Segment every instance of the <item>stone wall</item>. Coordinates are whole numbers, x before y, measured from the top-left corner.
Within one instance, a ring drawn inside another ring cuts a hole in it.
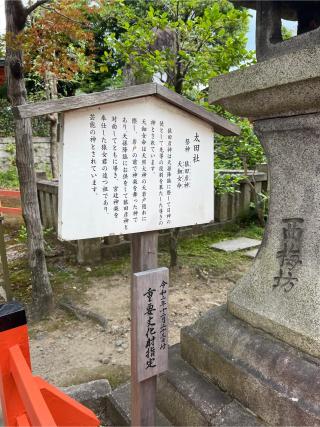
[[[50,139],[47,137],[33,137],[34,149],[36,169],[40,171],[46,171],[50,164],[50,159],[49,155],[50,151]],[[8,137],[2,137],[0,140],[0,170],[6,170],[10,167],[12,159],[12,153],[11,148],[15,148],[15,142],[14,138]]]

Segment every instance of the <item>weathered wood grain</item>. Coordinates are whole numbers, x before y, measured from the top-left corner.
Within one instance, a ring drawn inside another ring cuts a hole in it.
[[[137,331],[136,327],[137,323],[137,319],[133,304],[131,304],[131,422],[133,426],[155,426],[156,389],[157,378],[153,377],[141,382],[138,381],[137,361],[138,356],[136,342],[135,338]],[[158,237],[158,232],[147,232],[145,233],[133,234],[131,237],[131,249],[132,285],[133,283],[133,273],[153,269],[157,267]],[[131,287],[131,303],[133,300],[133,284]]]
[[[168,368],[168,342],[167,338],[168,330],[168,295],[169,273],[168,269],[164,267],[133,274],[133,309],[137,313],[136,318],[136,335],[134,338],[138,356],[137,361],[138,381],[142,381],[166,371]],[[153,290],[151,299],[152,309],[152,323],[156,323],[153,328],[155,333],[154,348],[155,354],[148,359],[146,357],[147,348],[146,343],[148,335],[148,328],[147,324],[148,318],[147,311],[148,301],[147,294],[149,289]],[[165,323],[166,327],[165,338],[165,346],[161,349],[160,335],[161,323],[161,284],[165,282],[163,300],[165,307]],[[147,367],[147,361],[152,358],[154,367]]]
[[[177,107],[205,121],[213,126],[215,132],[224,135],[239,135],[241,131],[239,127],[214,113],[210,112],[184,97],[162,86],[155,83],[145,84],[127,87],[122,89],[110,90],[94,93],[70,97],[54,100],[22,105],[13,108],[14,117],[21,119],[78,109],[104,104],[117,102],[132,99],[148,96],[156,96]]]

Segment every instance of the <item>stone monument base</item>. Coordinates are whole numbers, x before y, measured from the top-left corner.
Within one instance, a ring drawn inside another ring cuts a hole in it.
[[[224,306],[211,310],[194,324],[182,329],[181,338],[181,352],[182,358],[208,379],[212,381],[239,401],[267,423],[273,425],[320,425],[320,360],[298,350],[274,338],[267,333],[253,327],[230,314]]]

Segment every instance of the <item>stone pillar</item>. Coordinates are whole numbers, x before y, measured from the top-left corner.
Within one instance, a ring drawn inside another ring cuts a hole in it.
[[[92,239],[85,239],[77,241],[77,262],[82,265],[95,264],[101,261],[101,238],[94,238]]]
[[[228,298],[228,310],[237,316],[287,342],[315,356],[320,356],[320,242],[319,238],[320,224],[320,114],[312,114],[256,121],[254,127],[256,133],[263,145],[267,156],[270,169],[271,185],[269,220],[261,249],[251,271],[243,277]]]
[[[238,282],[235,288],[228,296],[228,308],[230,313],[313,356],[320,357],[320,245],[319,241],[320,221],[320,193],[319,189],[320,155],[320,47],[311,47],[264,61],[248,68],[215,78],[211,83],[210,101],[219,103],[233,113],[250,117],[254,125],[254,130],[263,145],[268,159],[271,189],[270,193],[269,218],[261,248],[250,272]]]

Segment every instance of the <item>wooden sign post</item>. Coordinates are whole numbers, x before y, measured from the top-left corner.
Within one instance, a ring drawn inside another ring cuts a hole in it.
[[[213,113],[209,112],[181,96],[154,83],[22,106],[14,108],[14,114],[21,118],[60,112],[64,112],[60,158],[59,205],[58,235],[63,240],[77,240],[116,235],[131,234],[132,252],[131,316],[132,320],[131,342],[132,424],[136,426],[155,426],[156,375],[167,369],[168,357],[168,270],[164,268],[157,269],[158,230],[212,222],[214,215],[213,178],[213,131],[226,135],[237,135],[240,131],[238,127]]]
[[[131,264],[132,268],[131,287],[131,420],[132,426],[155,426],[156,379],[156,375],[140,383],[138,377],[138,366],[139,356],[137,342],[138,337],[137,334],[137,306],[135,296],[135,291],[134,274],[138,272],[154,269],[157,267],[158,259],[158,232],[149,232],[145,233],[133,234],[131,237]]]

